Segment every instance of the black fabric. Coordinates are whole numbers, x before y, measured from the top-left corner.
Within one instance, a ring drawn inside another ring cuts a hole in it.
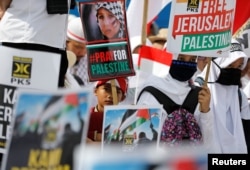
[[[71,0],[70,5],[70,9],[74,9],[76,5],[76,1],[75,0]]]
[[[159,103],[163,104],[163,106],[164,110],[168,113],[173,113],[171,112],[179,108],[181,106],[177,104],[173,101],[167,96],[159,90],[154,87],[150,86],[148,86],[146,87],[142,90],[138,96],[137,101],[140,99],[141,94],[145,91],[149,92],[150,93],[157,99]]]
[[[201,89],[201,88],[197,86],[193,86],[188,94],[185,99],[182,105],[181,106],[177,104],[171,99],[166,95],[159,90],[154,87],[150,86],[148,86],[143,89],[142,90],[138,96],[137,101],[138,101],[142,93],[145,91],[149,92],[157,99],[159,103],[163,104],[163,107],[165,111],[169,114],[173,112],[175,110],[180,108],[184,108],[191,113],[195,113],[194,112],[198,103],[198,94]]]
[[[250,153],[250,120],[248,120],[242,119],[243,128],[244,130],[245,138],[247,146],[248,154]]]
[[[169,70],[169,74],[175,79],[182,82],[187,81],[192,78],[192,77],[197,70],[197,63],[195,62],[189,62],[177,60],[173,60]]]
[[[84,86],[84,83],[80,77],[74,74],[73,75],[73,76],[78,83],[79,85]]]
[[[22,43],[9,43],[3,42],[2,45],[9,47],[26,50],[44,51],[49,52],[60,54],[61,54],[61,58],[60,67],[59,76],[58,87],[64,87],[64,82],[65,76],[68,66],[68,61],[67,56],[66,49],[61,49],[48,46],[38,44]]]
[[[48,14],[68,14],[68,0],[47,0],[47,10]]]
[[[196,86],[192,86],[192,87],[185,100],[183,104],[182,103],[182,108],[184,108],[190,112],[190,113],[194,113],[195,110],[198,103],[198,94],[201,89],[201,87]]]
[[[239,87],[241,80],[241,70],[236,68],[220,68],[220,72],[221,71],[217,80],[215,81],[223,85],[238,85]]]
[[[240,113],[242,109],[241,110],[242,102],[242,95],[240,89],[239,87],[238,92],[239,103]]]

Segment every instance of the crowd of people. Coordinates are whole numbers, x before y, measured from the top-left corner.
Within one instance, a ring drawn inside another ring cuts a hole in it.
[[[180,54],[173,54],[173,60],[169,72],[167,72],[164,78],[153,75],[147,74],[139,85],[141,90],[149,86],[154,87],[173,101],[177,106],[182,106],[190,91],[196,87],[199,89],[190,100],[197,100],[193,114],[195,118],[192,118],[197,124],[202,145],[206,147],[210,153],[248,153],[250,148],[250,127],[249,122],[250,118],[249,99],[250,94],[249,61],[249,57],[243,51],[240,43],[232,39],[230,51],[228,57],[220,58],[216,58],[208,56],[200,56]],[[47,1],[37,0],[19,0],[1,0],[0,5],[0,46],[21,50],[44,52],[60,55],[60,62],[58,63],[58,82],[55,86],[59,88],[83,88],[90,85],[93,89],[94,99],[90,113],[90,119],[87,140],[87,144],[95,143],[100,143],[102,139],[103,114],[105,106],[117,104],[132,104],[137,97],[134,91],[134,87],[129,86],[136,80],[131,77],[124,77],[114,78],[115,81],[118,103],[114,103],[110,79],[91,82],[88,75],[88,61],[86,43],[87,42],[84,34],[82,21],[80,17],[74,17],[69,20],[69,14],[70,6],[66,6],[65,10],[62,5],[60,10],[54,10],[48,7]],[[123,14],[118,12],[113,8],[121,8],[114,2],[102,2],[95,5],[97,11],[96,20],[104,39],[124,38],[124,31],[125,27]],[[162,50],[166,50],[167,36],[167,28],[157,30],[155,34],[147,37],[147,45]],[[164,104],[154,95],[149,91],[143,91],[135,104],[141,105]],[[162,130],[160,134],[160,141],[163,145],[173,141],[169,141],[167,137],[169,131],[165,130],[173,113],[163,108],[164,119],[162,122]],[[141,37],[130,37],[131,51],[133,57],[138,57]],[[40,78],[47,82],[47,77],[51,75],[42,69],[43,74]],[[67,59],[67,51],[73,52],[73,63],[69,65],[70,61],[69,54]],[[191,140],[192,134],[187,134],[187,140]],[[207,71],[209,69],[208,80],[206,80]],[[5,64],[0,62],[0,67]]]

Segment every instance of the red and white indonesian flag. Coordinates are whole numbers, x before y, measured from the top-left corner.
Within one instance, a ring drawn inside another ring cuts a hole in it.
[[[152,47],[146,46],[142,46],[140,50],[138,64],[139,70],[144,71],[142,72],[147,72],[159,77],[163,77],[167,75],[171,64],[172,62],[172,54],[164,50],[162,50]]]
[[[139,36],[141,36],[142,27],[143,17],[144,0],[131,0],[126,13],[127,15],[127,23],[130,37]],[[148,10],[147,23],[150,23],[161,11],[166,5],[172,1],[173,0],[148,0]]]

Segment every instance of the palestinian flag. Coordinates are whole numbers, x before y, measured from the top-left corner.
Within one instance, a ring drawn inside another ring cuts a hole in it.
[[[46,124],[53,120],[56,121],[65,114],[69,113],[69,111],[70,111],[77,106],[78,106],[78,98],[77,94],[72,93],[61,97],[62,96],[54,96],[49,100],[40,116],[40,123],[42,124],[46,123]]]
[[[124,121],[121,125],[119,129],[122,133],[131,131],[136,128],[138,127],[147,121],[150,120],[150,114],[148,109],[138,109],[135,113],[130,116],[125,120]]]

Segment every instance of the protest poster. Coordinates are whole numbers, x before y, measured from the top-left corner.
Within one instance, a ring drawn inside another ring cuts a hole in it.
[[[13,107],[15,103],[16,99],[16,95],[17,95],[16,91],[16,87],[12,86],[2,85],[0,84],[0,125],[0,153],[2,154],[6,153],[6,144],[10,137],[11,131],[11,123],[13,112]]]
[[[54,90],[58,88],[58,81],[60,66],[60,55],[58,54],[46,52],[34,51],[30,50],[30,51],[18,49],[13,48],[2,45],[0,48],[1,53],[0,64],[0,72],[5,76],[0,76],[0,92],[1,114],[1,118],[2,116],[0,127],[1,134],[0,139],[0,153],[4,155],[5,151],[6,141],[8,140],[8,136],[10,131],[10,124],[13,110],[13,106],[16,100],[16,88],[25,88],[46,90]],[[46,70],[44,69],[44,65],[46,65]],[[49,72],[51,74],[46,74]]]
[[[89,116],[89,112],[91,97],[91,89],[86,89],[76,90],[62,89],[55,91],[38,91],[21,89],[17,91],[18,95],[16,103],[14,106],[14,111],[12,124],[12,133],[10,139],[7,144],[6,154],[4,155],[1,169],[9,170],[30,169],[60,169],[69,170],[73,169],[73,152],[75,147],[81,143],[84,145],[86,139]]]
[[[0,71],[5,76],[0,76],[0,80],[1,84],[25,88],[35,89],[48,90],[54,90],[58,88],[58,80],[60,68],[60,61],[61,59],[60,54],[55,53],[38,51],[30,50],[25,50],[13,48],[5,46],[0,46],[1,55],[2,55],[0,59],[0,63],[5,63],[0,65]]]
[[[10,128],[13,106],[16,101],[16,89],[20,88],[48,90],[54,90],[58,88],[58,81],[60,66],[60,55],[54,53],[37,51],[29,50],[25,50],[13,48],[2,45],[0,45],[1,56],[0,59],[0,71],[2,75],[0,78],[0,102],[1,106],[0,131],[0,160],[2,160],[2,156],[5,152],[6,143],[9,138]],[[46,69],[44,69],[45,67],[46,64]]]
[[[142,148],[146,146],[153,146],[158,147],[160,136],[162,112],[162,105],[152,106],[128,105],[115,105],[111,106],[105,106],[104,110],[104,114],[102,138],[102,150],[104,153],[106,149],[114,146],[119,147],[122,152],[133,152]]]
[[[193,0],[173,0],[172,2],[168,34],[167,39],[168,41],[167,46],[167,50],[173,53],[179,53],[197,55],[201,56],[216,57],[226,57],[228,56],[231,43],[233,22],[234,20],[235,7],[236,1],[234,0],[205,0],[201,1]]]
[[[130,47],[128,31],[127,26],[125,4],[124,0],[79,0],[79,11],[83,27],[84,34],[86,39],[86,43],[88,62],[89,75],[90,81],[94,81],[104,79],[110,79],[120,77],[134,76],[135,72],[133,66],[132,56]]]

